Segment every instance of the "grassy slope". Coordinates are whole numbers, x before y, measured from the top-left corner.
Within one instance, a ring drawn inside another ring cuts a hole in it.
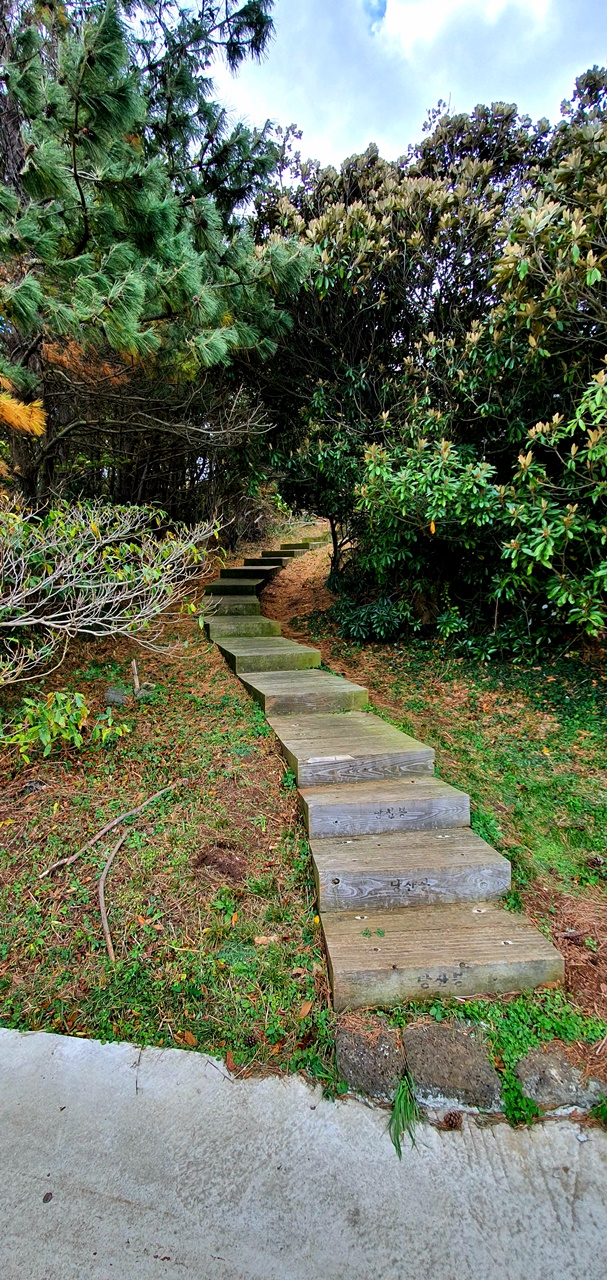
[[[16,769],[0,800],[0,1023],[6,1026],[201,1049],[229,1056],[231,1065],[255,1070],[303,1066],[322,1077],[331,1075],[331,1018],[318,919],[315,915],[308,849],[298,818],[294,788],[263,716],[191,618],[172,627],[189,644],[170,655],[145,655],[127,643],[74,644],[70,662],[43,686],[79,689],[100,709],[107,684],[128,683],[131,656],[137,655],[141,677],[157,684],[152,701],[125,711],[131,733],[110,749],[88,749]],[[70,867],[40,881],[39,872],[59,858],[73,853],[109,820],[177,778],[189,778],[189,786],[162,798],[129,824],[129,834],[109,874],[105,893],[117,962],[114,969],[107,956],[99,914],[96,882],[118,833],[113,832]]]
[[[191,620],[175,625],[189,650],[140,660],[142,677],[157,682],[153,702],[126,714],[132,733],[114,747],[37,763],[16,772],[1,801],[0,825],[0,1022],[6,1025],[201,1049],[227,1056],[229,1064],[246,1071],[299,1068],[334,1084],[333,1023],[305,837],[296,812],[295,795],[265,720]],[[529,1045],[557,1037],[569,1043],[573,1059],[602,1075],[607,1062],[590,1048],[607,1031],[607,898],[604,891],[607,850],[607,791],[604,774],[606,713],[603,675],[573,663],[531,672],[448,661],[441,650],[349,646],[336,639],[324,619],[289,627],[289,618],[324,600],[325,552],[292,564],[265,593],[264,612],[282,618],[286,631],[319,639],[326,664],[367,684],[379,712],[435,747],[440,774],[471,792],[475,827],[512,859],[515,887],[510,906],[525,905],[566,954],[569,998],[553,992],[509,1000],[406,1006],[390,1014],[395,1023],[427,1012],[439,1019],[452,1014],[484,1023],[505,1081],[511,1119],[530,1118],[532,1111],[517,1090],[512,1067]],[[190,787],[164,798],[137,819],[108,877],[107,896],[117,965],[109,964],[99,918],[96,883],[112,843],[111,836],[70,868],[40,882],[37,873],[57,858],[74,851],[109,819],[179,776],[191,779]],[[134,646],[108,643],[74,646],[71,665],[52,678],[54,687],[81,688],[101,706],[106,684],[127,680]]]

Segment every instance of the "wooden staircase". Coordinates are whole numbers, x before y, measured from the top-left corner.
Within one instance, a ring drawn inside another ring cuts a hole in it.
[[[326,541],[314,538],[267,551],[236,568],[222,570],[220,578],[209,587],[204,603],[206,633],[267,715],[295,777],[309,835],[335,1009],[382,1006],[440,995],[470,996],[518,991],[562,981],[564,968],[561,954],[525,917],[506,912],[498,903],[510,884],[510,863],[469,828],[469,796],[434,776],[434,751],[367,711],[367,689],[321,669],[321,652],[280,636],[280,624],[261,616],[259,596],[267,582],[292,560]]]

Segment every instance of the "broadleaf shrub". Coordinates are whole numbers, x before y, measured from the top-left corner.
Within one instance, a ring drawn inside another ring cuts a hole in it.
[[[120,738],[129,732],[127,724],[114,722],[111,708],[107,708],[89,727],[90,707],[83,695],[79,693],[54,691],[39,699],[27,698],[23,700],[21,717],[3,725],[0,730],[0,746],[16,747],[23,761],[30,764],[32,754],[41,752],[43,757],[48,757],[56,745],[65,745],[78,750],[84,745],[88,735],[91,742],[105,745]]]

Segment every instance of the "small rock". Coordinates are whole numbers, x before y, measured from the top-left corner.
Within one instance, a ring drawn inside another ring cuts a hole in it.
[[[41,781],[36,780],[32,780],[27,782],[22,789],[23,793],[28,794],[33,794],[45,788],[47,784]]]
[[[548,1045],[546,1049],[536,1048],[529,1051],[518,1063],[515,1070],[524,1094],[545,1111],[561,1107],[574,1106],[585,1110],[593,1107],[607,1096],[607,1085],[593,1079],[585,1079],[580,1071],[555,1049]]]
[[[105,691],[104,700],[107,706],[114,706],[118,707],[127,705],[129,702],[129,696],[121,689],[117,687],[110,687]]]
[[[134,692],[134,696],[137,701],[143,702],[154,698],[154,690],[143,686]]]
[[[336,1057],[338,1074],[353,1091],[365,1093],[378,1101],[392,1102],[405,1069],[405,1055],[398,1031],[390,1029],[379,1017],[365,1018],[359,1015],[351,1014],[341,1018],[336,1031]]]
[[[444,1023],[429,1023],[405,1027],[402,1034],[407,1066],[413,1082],[416,1099],[422,1103],[436,1103],[439,1099],[477,1107],[483,1110],[498,1111],[501,1106],[501,1080],[490,1060],[480,1032]]]

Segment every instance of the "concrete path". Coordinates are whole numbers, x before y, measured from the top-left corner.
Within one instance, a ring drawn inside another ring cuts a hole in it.
[[[192,1280],[605,1280],[607,1134],[558,1121],[521,1132],[469,1123],[461,1134],[421,1128],[416,1151],[406,1145],[400,1165],[386,1133],[386,1114],[353,1101],[325,1102],[299,1078],[233,1081],[223,1065],[194,1052],[147,1050],[38,1033],[0,1032],[0,1275],[3,1280],[153,1280],[166,1276]]]

